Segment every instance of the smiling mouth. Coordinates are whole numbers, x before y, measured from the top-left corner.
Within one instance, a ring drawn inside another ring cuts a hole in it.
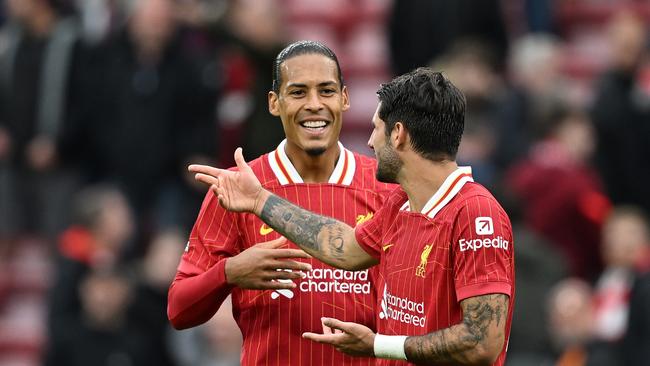
[[[299,123],[302,127],[315,132],[324,130],[329,124],[329,122],[322,120],[318,121],[306,121]]]

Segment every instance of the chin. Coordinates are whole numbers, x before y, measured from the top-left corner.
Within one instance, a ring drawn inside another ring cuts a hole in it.
[[[305,149],[306,153],[310,156],[315,157],[322,155],[324,152],[325,154],[326,148],[324,147],[310,147],[312,148],[307,148]]]

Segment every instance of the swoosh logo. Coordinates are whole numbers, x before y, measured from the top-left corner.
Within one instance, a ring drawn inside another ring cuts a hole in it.
[[[269,227],[265,224],[262,224],[259,231],[262,236],[265,236],[269,234],[274,231],[273,229]]]
[[[389,244],[382,246],[383,251],[385,251],[394,245],[395,244]]]

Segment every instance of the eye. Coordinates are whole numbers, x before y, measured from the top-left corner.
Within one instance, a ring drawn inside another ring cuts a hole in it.
[[[288,93],[292,96],[296,96],[296,97],[304,95],[305,93],[304,91],[299,89],[296,89],[291,91]]]
[[[335,89],[327,88],[326,89],[322,89],[321,92],[322,94],[327,95],[331,95],[335,93],[336,93],[336,91]]]

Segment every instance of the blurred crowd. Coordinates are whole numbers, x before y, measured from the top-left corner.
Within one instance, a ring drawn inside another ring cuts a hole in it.
[[[466,126],[457,161],[472,166],[475,179],[495,192],[511,217],[516,245],[516,302],[507,365],[642,365],[650,358],[650,158],[650,6],[645,1],[579,0],[561,2],[546,0],[406,0],[39,0],[3,0],[0,17],[0,365],[238,365],[240,334],[225,305],[210,323],[185,332],[172,331],[166,319],[166,294],[205,192],[185,170],[189,162],[230,167],[234,148],[241,145],[248,160],[274,149],[284,136],[281,125],[266,109],[273,59],[287,42],[308,37],[326,42],[339,54],[353,109],[346,115],[342,139],[347,146],[371,155],[366,146],[377,85],[396,75],[427,64],[443,71],[467,96]],[[47,265],[32,282],[23,278],[25,247],[36,251]],[[36,316],[35,329],[24,343],[15,341],[26,325],[12,317]],[[20,311],[26,298],[41,304],[33,314]]]

